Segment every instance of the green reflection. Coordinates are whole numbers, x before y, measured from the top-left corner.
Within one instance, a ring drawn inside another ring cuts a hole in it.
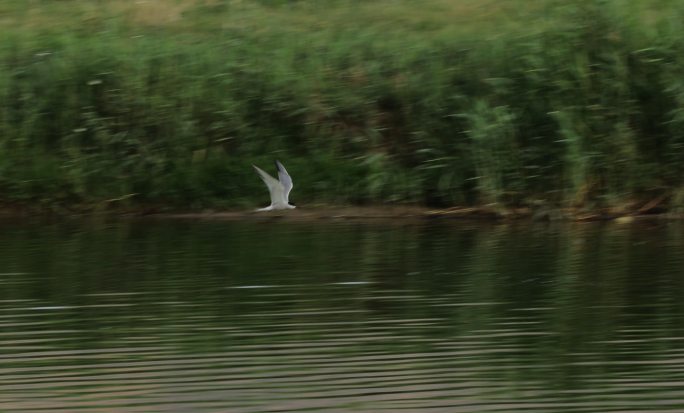
[[[71,411],[116,408],[134,411],[159,410],[171,405],[185,411],[205,410],[264,411],[268,409],[370,411],[403,409],[407,411],[521,411],[588,412],[684,408],[679,396],[682,379],[682,254],[684,232],[678,224],[660,227],[605,224],[503,225],[442,222],[387,224],[260,222],[256,223],[134,220],[105,223],[4,223],[0,232],[0,361],[0,402],[12,411],[66,409]]]

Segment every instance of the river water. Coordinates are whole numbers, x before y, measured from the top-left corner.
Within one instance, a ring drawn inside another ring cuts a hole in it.
[[[336,222],[239,222],[164,220],[134,220],[110,222],[0,223],[0,411],[181,412],[503,412],[684,412],[684,223],[624,225],[608,223],[513,225],[439,221],[378,223]]]

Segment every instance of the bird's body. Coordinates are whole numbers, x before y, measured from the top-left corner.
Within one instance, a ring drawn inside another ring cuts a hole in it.
[[[271,205],[265,208],[257,209],[257,211],[273,211],[295,209],[294,205],[290,204],[288,200],[290,192],[293,186],[293,183],[291,178],[282,164],[278,160],[274,160],[277,168],[279,180],[277,180],[261,169],[253,165],[254,168],[266,184],[269,190],[271,199]]]

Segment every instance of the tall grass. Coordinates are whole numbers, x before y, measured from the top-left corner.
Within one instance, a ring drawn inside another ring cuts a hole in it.
[[[538,2],[503,25],[505,33],[488,26],[458,30],[436,17],[421,21],[410,14],[411,2],[387,0],[386,23],[361,24],[380,10],[376,3],[340,2],[275,4],[219,1],[185,5],[176,1],[175,12],[146,20],[107,1],[69,17],[71,24],[30,25],[31,14],[17,15],[14,29],[3,33],[0,50],[0,200],[57,207],[157,204],[181,208],[242,208],[266,201],[262,183],[248,165],[268,165],[274,156],[282,160],[295,178],[294,202],[306,204],[418,203],[433,205],[488,205],[497,209],[545,203],[563,206],[620,208],[661,196],[676,204],[684,200],[684,16],[675,3],[662,5],[666,12],[645,19],[645,9],[624,9],[624,1]],[[56,13],[73,5],[72,1],[42,2],[45,10]]]

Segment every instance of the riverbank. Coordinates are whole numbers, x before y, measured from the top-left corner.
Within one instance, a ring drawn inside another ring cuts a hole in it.
[[[427,205],[436,209],[462,205],[500,215],[515,211],[577,210],[590,215],[610,211],[633,212],[636,200],[668,199],[669,212],[684,209],[684,33],[675,4],[613,1],[467,2],[428,0],[418,6],[410,1],[352,2],[194,1],[130,3],[71,0],[58,2],[4,2],[0,7],[0,24],[4,29],[0,50],[0,170],[0,202],[59,213],[146,210],[247,210],[264,203],[265,188],[250,164],[268,169],[274,157],[283,161],[296,183],[291,198],[298,205]]]
[[[130,218],[199,220],[258,221],[312,221],[319,220],[368,222],[373,221],[432,221],[451,220],[505,222],[513,221],[528,222],[579,222],[612,221],[621,223],[680,220],[684,218],[683,214],[668,210],[667,206],[651,202],[630,211],[622,210],[582,210],[575,208],[522,208],[503,210],[470,207],[432,208],[421,206],[400,205],[350,206],[303,206],[294,210],[270,212],[257,212],[253,209],[241,210],[218,210],[206,209],[201,211],[185,210],[172,210],[162,207],[150,207],[124,210],[120,209],[44,210],[7,205],[0,207],[0,219],[13,221],[37,218],[53,219],[96,218],[113,219]]]
[[[682,214],[668,212],[667,206],[651,202],[631,211],[619,210],[585,211],[574,208],[519,208],[502,211],[490,208],[456,207],[438,209],[418,206],[370,206],[354,207],[306,206],[287,211],[257,212],[253,210],[241,211],[219,211],[207,210],[200,212],[163,212],[153,209],[125,213],[121,216],[136,217],[151,217],[165,219],[227,220],[240,221],[261,221],[284,220],[288,221],[329,220],[358,220],[362,221],[377,220],[455,220],[551,222],[560,221],[612,221],[627,223],[636,221],[677,220],[684,218]]]
[[[684,218],[678,214],[657,213],[647,214],[580,213],[570,210],[534,211],[523,209],[503,213],[499,213],[484,209],[472,208],[455,208],[438,210],[426,208],[342,208],[292,211],[278,213],[234,212],[174,213],[148,214],[132,214],[128,216],[143,216],[167,219],[218,220],[243,221],[268,221],[275,220],[298,221],[323,220],[350,221],[407,220],[466,220],[489,221],[520,221],[543,222],[578,221],[613,221],[621,223],[644,221],[679,220]]]

